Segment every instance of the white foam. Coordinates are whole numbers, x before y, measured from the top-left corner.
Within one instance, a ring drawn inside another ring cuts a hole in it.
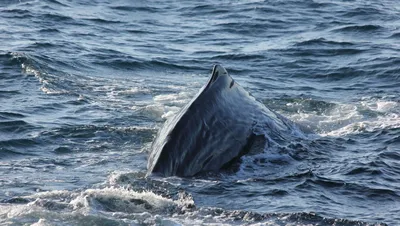
[[[21,65],[21,69],[22,68],[24,73],[27,75],[32,75],[40,79],[41,79],[40,76],[41,75],[40,71],[36,70],[35,68],[28,64],[24,63],[22,63]],[[41,82],[43,82],[42,80]]]
[[[173,117],[181,108],[179,107],[171,107],[165,106],[163,115],[161,117],[164,119],[168,119]]]
[[[350,134],[359,133],[366,131],[374,131],[380,129],[400,128],[400,106],[399,102],[394,101],[383,98],[379,99],[373,98],[363,98],[361,101],[355,104],[348,104],[338,103],[337,106],[330,111],[320,115],[312,113],[300,113],[291,116],[291,119],[312,129],[322,136],[342,136]]]
[[[39,89],[41,90],[45,93],[50,95],[63,94],[68,93],[68,91],[64,90],[56,90],[49,88],[45,86],[43,86]]]
[[[163,113],[159,116],[164,119],[168,119],[172,117],[187,103],[192,99],[195,94],[194,90],[193,92],[181,91],[181,92],[174,94],[165,94],[154,96],[153,99],[157,106],[161,107],[158,110]]]
[[[146,88],[137,87],[133,87],[131,88],[117,92],[117,95],[124,95],[141,94],[146,94],[150,92],[150,90]]]
[[[164,106],[160,104],[148,104],[150,105],[142,106],[132,106],[131,109],[149,117],[156,119],[159,119],[164,113]]]
[[[112,187],[127,186],[128,186],[132,183],[133,183],[140,178],[144,178],[145,174],[146,173],[140,172],[133,172],[129,170],[130,171],[115,171],[111,173],[107,180],[106,185],[108,185]]]
[[[32,226],[51,226],[52,224],[45,219],[41,218],[40,217],[39,221],[31,225]]]
[[[24,196],[24,198],[30,199],[45,198],[65,198],[69,196],[70,196],[71,192],[67,190],[53,190],[55,191],[51,191],[39,192],[28,196]]]
[[[5,223],[2,221],[8,218],[9,219],[15,218],[28,214],[33,211],[35,207],[33,207],[25,205],[0,205],[0,222],[3,223]]]
[[[373,99],[369,100],[370,99],[365,99],[360,102],[362,106],[363,106],[373,111],[381,112],[385,113],[386,112],[395,112],[400,113],[399,103],[394,101],[377,99]]]
[[[182,106],[190,100],[195,94],[190,92],[185,92],[184,91],[174,94],[165,94],[154,96],[153,98],[156,103],[162,103],[170,105],[181,106]]]
[[[153,101],[160,102],[165,102],[173,100],[176,100],[178,97],[178,95],[174,94],[165,94],[161,95],[158,95],[153,98],[155,100]]]
[[[177,205],[173,200],[165,198],[148,191],[142,192],[137,192],[129,190],[122,188],[105,188],[101,189],[89,189],[83,192],[69,203],[75,208],[73,209],[86,208],[100,208],[98,204],[104,205],[108,204],[108,208],[114,207],[119,209],[115,211],[124,212],[143,212],[148,211],[148,207],[145,205],[150,205],[152,212],[162,212],[168,209]],[[137,202],[132,202],[132,200],[140,200]]]
[[[20,219],[36,219],[35,225],[47,225],[50,219],[52,223],[54,217],[62,219],[66,216],[72,216],[67,219],[78,220],[73,217],[75,214],[87,216],[108,216],[114,218],[113,216],[124,218],[132,218],[141,221],[155,222],[158,216],[177,212],[181,211],[181,205],[193,204],[193,199],[188,199],[174,200],[166,198],[149,191],[138,192],[122,188],[108,188],[98,189],[88,189],[82,192],[68,191],[56,191],[42,192],[20,198],[33,201],[26,204],[0,204],[0,224],[4,224],[9,218],[11,222]],[[164,216],[158,218],[165,220]]]

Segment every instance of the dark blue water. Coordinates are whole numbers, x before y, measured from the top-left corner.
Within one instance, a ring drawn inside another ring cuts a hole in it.
[[[31,224],[40,225],[228,224],[329,225],[400,224],[400,6],[396,0],[374,1],[349,0],[343,1],[306,0],[272,1],[175,1],[79,0],[2,0],[0,7],[0,224],[11,225]],[[151,143],[162,124],[192,98],[207,79],[214,63],[222,64],[237,82],[269,108],[312,130],[315,134],[254,156],[243,157],[239,172],[192,178],[145,178],[147,158]]]

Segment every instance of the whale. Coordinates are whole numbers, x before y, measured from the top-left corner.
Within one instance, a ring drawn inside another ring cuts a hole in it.
[[[298,136],[301,131],[296,124],[279,114],[269,109],[255,98],[235,81],[221,65],[214,65],[209,80],[200,90],[176,115],[165,122],[163,126],[158,132],[156,137],[152,144],[148,159],[146,176],[155,175],[166,177],[172,176],[189,177],[208,172],[217,172],[228,167],[239,160],[242,156],[251,153],[261,152],[276,144],[289,140],[294,136]]]

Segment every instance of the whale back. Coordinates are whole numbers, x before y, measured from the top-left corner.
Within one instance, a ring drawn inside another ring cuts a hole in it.
[[[255,138],[254,127],[259,124],[260,118],[272,117],[272,121],[276,121],[272,127],[283,130],[287,129],[286,122],[281,120],[280,116],[270,111],[234,81],[223,67],[216,65],[208,82],[201,89],[195,97],[186,105],[170,120],[166,121],[163,127],[159,132],[153,144],[148,163],[148,174],[158,174],[164,176],[192,176],[204,171],[217,171],[230,162],[246,153],[250,147]]]

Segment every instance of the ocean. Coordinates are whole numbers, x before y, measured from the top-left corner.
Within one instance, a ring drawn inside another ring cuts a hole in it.
[[[400,224],[400,5],[396,0],[284,0],[203,1],[53,0],[1,0],[0,5],[0,225],[396,225]],[[256,155],[244,156],[238,171],[183,178],[177,177],[145,177],[148,157],[152,142],[165,121],[179,111],[207,81],[214,64],[221,64],[239,84],[266,106],[311,131],[304,139],[294,140]]]

